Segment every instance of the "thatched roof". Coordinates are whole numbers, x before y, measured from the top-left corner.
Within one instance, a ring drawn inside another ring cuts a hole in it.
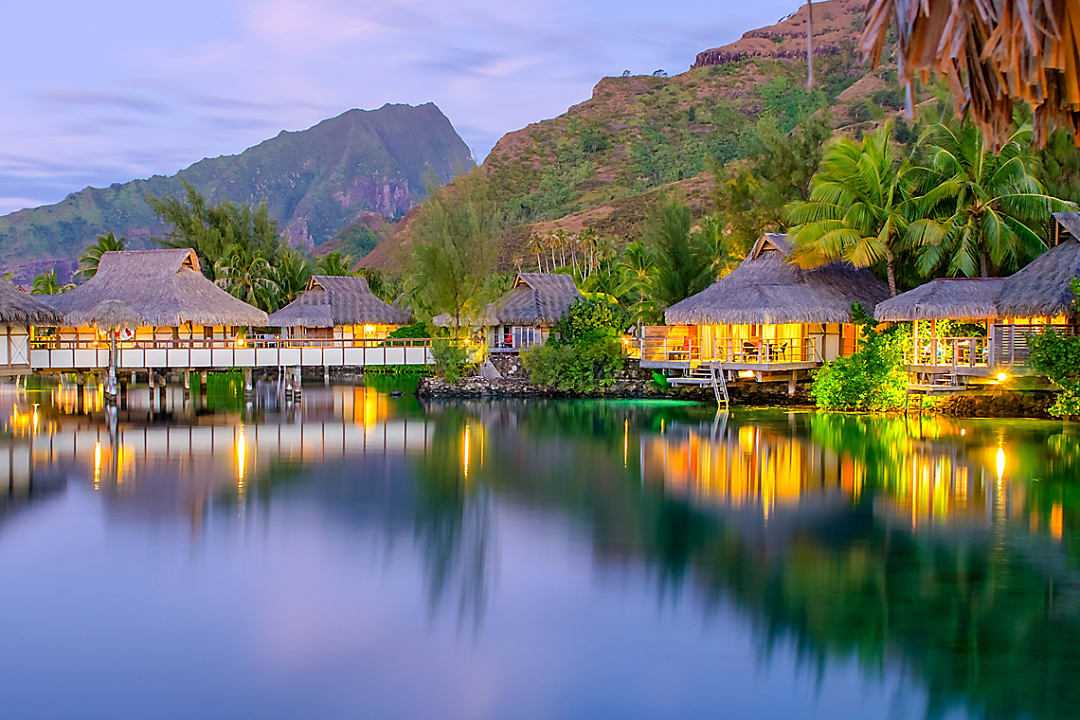
[[[965,0],[871,0],[861,47],[875,65],[892,37],[896,38],[898,73],[910,96],[913,80],[934,70],[947,80],[959,111],[968,110],[986,134],[999,145],[1010,135],[1014,117],[1014,102],[1027,103],[1033,110],[1037,139],[1044,143],[1054,125],[1078,132],[1080,124],[1080,3],[1070,0],[1052,2]],[[895,35],[889,33],[893,23],[897,26]]]
[[[488,305],[478,317],[471,317],[464,321],[466,325],[479,327],[501,325],[536,326],[553,326],[564,316],[571,306],[583,297],[577,288],[572,277],[564,274],[548,273],[519,273],[515,280],[513,288],[494,303]],[[454,323],[449,315],[444,314],[434,318],[433,322],[440,327],[449,327]]]
[[[364,278],[315,275],[311,278],[307,290],[291,303],[269,317],[269,326],[324,328],[341,325],[379,324],[402,325],[411,322],[411,316],[406,310],[384,302],[373,294]]]
[[[1003,278],[987,278],[957,279],[935,279],[912,290],[888,299],[877,305],[874,314],[879,321],[896,322],[923,320],[981,320],[999,317],[996,303],[1004,283]]]
[[[106,328],[116,328],[136,326],[140,324],[141,314],[127,303],[120,300],[110,299],[101,302],[91,308],[84,310],[76,310],[67,314],[66,321],[70,324],[76,326],[88,325]]]
[[[1005,279],[1002,290],[997,300],[998,313],[1004,317],[1050,317],[1072,313],[1074,301],[1072,282],[1080,277],[1080,239],[1071,238],[1045,253],[1017,273]]]
[[[137,325],[156,326],[178,326],[182,324],[241,326],[265,326],[268,320],[265,313],[225,292],[203,275],[195,251],[188,249],[163,249],[103,253],[96,275],[84,284],[60,295],[50,297],[48,303],[65,316],[66,324],[80,324],[79,320],[89,318],[107,301],[118,301],[136,314],[127,320],[138,319]]]
[[[883,302],[876,307],[875,316],[878,320],[895,322],[928,319],[978,320],[1007,318],[1051,317],[1073,313],[1074,297],[1072,287],[1073,280],[1080,279],[1080,221],[1080,213],[1058,213],[1053,216],[1067,232],[1062,243],[1046,252],[1015,274],[1006,278],[956,279],[937,279]]]
[[[7,324],[30,325],[57,325],[62,319],[59,313],[51,307],[33,296],[19,291],[14,285],[6,281],[0,281],[0,323]]]
[[[670,307],[665,314],[666,324],[756,324],[849,322],[852,318],[852,305],[858,302],[868,312],[889,293],[886,288],[870,271],[857,269],[845,263],[835,263],[812,270],[799,268],[788,261],[790,249],[786,234],[767,234],[760,238],[745,260],[731,273],[705,290]]]

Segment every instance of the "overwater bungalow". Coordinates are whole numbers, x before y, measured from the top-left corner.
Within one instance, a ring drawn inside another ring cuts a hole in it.
[[[269,326],[283,329],[289,339],[333,339],[348,344],[385,339],[396,329],[411,322],[411,317],[408,311],[385,302],[375,295],[364,278],[316,275],[310,279],[307,289],[290,304],[270,315]]]
[[[1080,277],[1080,234],[1080,213],[1060,213],[1054,216],[1057,220],[1056,245],[1016,274],[1005,278],[937,279],[880,303],[875,310],[875,318],[883,322],[912,323],[912,342],[908,362],[914,385],[952,389],[1001,381],[1012,375],[1034,375],[1028,366],[1029,338],[1048,329],[1070,334],[1077,330],[1072,281]]]
[[[58,325],[62,320],[61,314],[33,296],[21,292],[10,283],[5,281],[0,281],[0,374],[10,374],[28,371],[30,364],[30,348],[29,344],[32,327],[40,325]]]
[[[95,277],[68,292],[46,298],[61,318],[53,327],[34,327],[31,342],[32,365],[39,369],[90,368],[107,366],[112,333],[118,342],[125,367],[209,367],[213,364],[212,353],[245,345],[246,328],[267,326],[267,314],[225,292],[202,274],[197,254],[188,248],[111,252],[103,253]]]
[[[808,271],[790,263],[791,246],[785,234],[765,234],[757,241],[744,261],[732,272],[702,292],[669,307],[665,314],[666,325],[644,328],[641,344],[641,367],[678,372],[672,381],[690,383],[705,380],[713,370],[724,370],[729,380],[786,381],[793,384],[827,361],[855,352],[859,331],[853,321],[853,306],[858,303],[869,312],[889,294],[886,287],[869,271],[857,269],[843,262]]]
[[[546,273],[519,273],[515,279],[512,289],[495,302],[488,305],[480,316],[465,321],[469,327],[484,331],[488,351],[495,353],[514,353],[544,343],[552,329],[574,304],[583,298],[572,277],[564,274]],[[433,320],[438,327],[452,327],[454,319],[444,313]]]

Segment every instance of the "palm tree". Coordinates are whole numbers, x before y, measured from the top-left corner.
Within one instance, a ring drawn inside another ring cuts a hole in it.
[[[1036,158],[1031,148],[1032,129],[1025,125],[1012,134],[998,153],[993,150],[973,123],[966,122],[956,127],[943,124],[934,125],[923,139],[928,150],[928,166],[915,168],[913,174],[923,192],[917,201],[919,219],[911,224],[911,241],[919,253],[918,268],[924,275],[942,271],[950,275],[983,276],[1014,270],[1046,249],[1041,235],[1051,212],[1066,209],[1069,204],[1047,194],[1033,172]]]
[[[95,276],[102,255],[107,252],[126,250],[126,239],[117,237],[111,232],[97,236],[95,243],[88,247],[79,258],[79,268],[75,274],[87,280]]]
[[[823,154],[821,164],[811,183],[810,200],[790,203],[785,210],[794,241],[793,261],[804,267],[816,267],[838,260],[845,260],[858,268],[884,264],[890,292],[897,294],[896,270],[897,258],[905,241],[908,225],[909,199],[905,183],[907,164],[895,158],[890,144],[891,126],[887,125],[860,141],[844,138],[830,145]]]
[[[352,267],[353,263],[352,258],[337,251],[333,251],[317,259],[315,265],[315,274],[330,276],[350,276],[353,274]]]
[[[289,248],[282,251],[276,260],[274,266],[273,279],[278,288],[277,305],[282,306],[291,302],[306,289],[312,273],[311,265],[303,255],[295,250]]]
[[[38,295],[58,295],[73,287],[69,284],[65,285],[60,284],[55,270],[49,270],[38,275],[33,279],[32,284],[31,294]]]
[[[666,308],[704,289],[712,280],[710,265],[692,233],[692,216],[689,207],[675,199],[667,199],[650,216],[645,228],[644,241],[652,263],[649,292],[653,301]]]
[[[264,256],[245,244],[234,244],[229,247],[224,256],[214,265],[215,282],[232,295],[263,310],[273,309],[280,304],[279,297],[280,289],[274,278],[275,272],[273,266]]]
[[[649,297],[650,280],[652,269],[652,261],[643,243],[635,241],[625,247],[619,262],[620,283],[615,293],[624,306],[632,308],[631,313],[635,322],[640,323],[653,317],[655,308]]]

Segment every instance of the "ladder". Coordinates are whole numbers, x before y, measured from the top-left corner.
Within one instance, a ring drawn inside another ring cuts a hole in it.
[[[730,410],[730,398],[726,378],[722,369],[718,369],[715,365],[709,365],[709,373],[711,382],[718,407],[722,407],[726,410]]]

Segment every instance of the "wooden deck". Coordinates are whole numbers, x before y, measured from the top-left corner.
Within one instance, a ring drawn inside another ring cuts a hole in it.
[[[243,340],[202,340],[140,341],[121,343],[117,350],[117,369],[143,370],[148,369],[210,369],[298,367],[344,367],[357,368],[394,365],[430,365],[434,362],[429,339],[353,340],[321,339],[275,339]],[[51,341],[31,344],[27,370],[37,372],[108,369],[110,350],[98,342],[75,341]]]

